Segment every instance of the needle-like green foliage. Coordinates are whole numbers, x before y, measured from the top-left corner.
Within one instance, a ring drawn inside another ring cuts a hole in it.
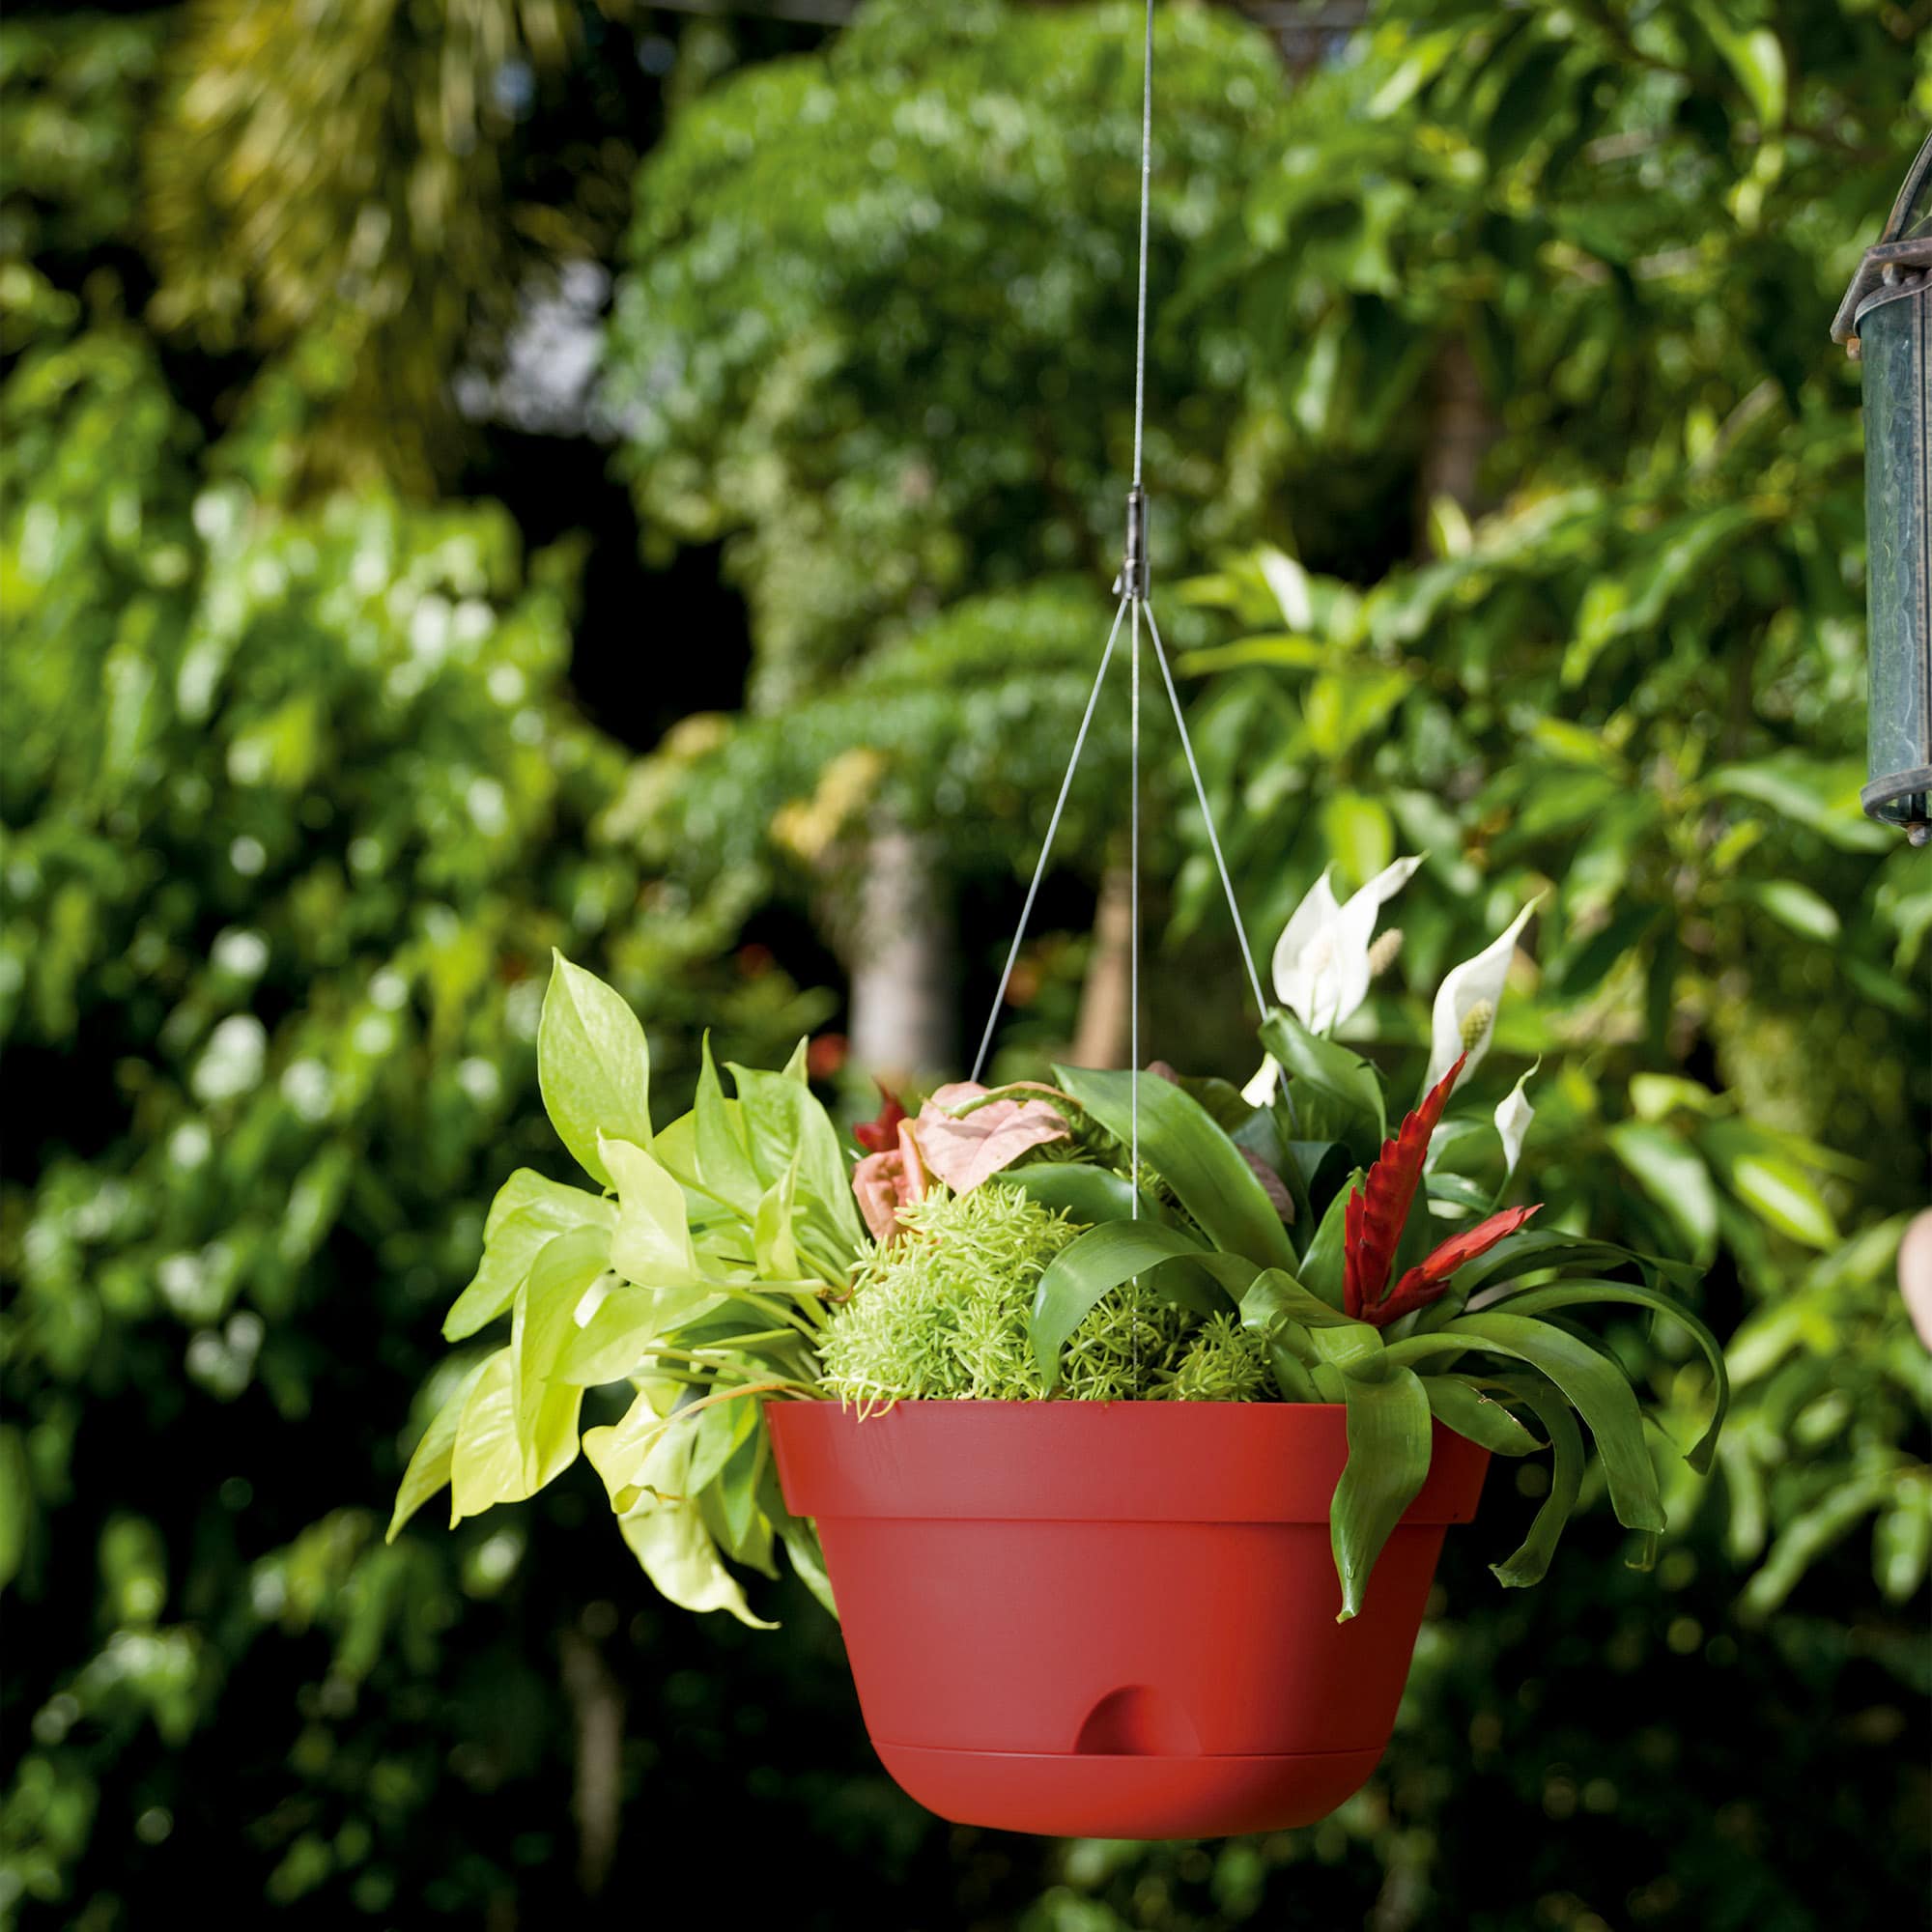
[[[871,1407],[913,1398],[1035,1399],[1045,1394],[1029,1337],[1029,1320],[1040,1274],[1082,1229],[1013,1189],[986,1185],[959,1197],[938,1191],[901,1210],[906,1234],[873,1253],[821,1344],[826,1386],[844,1400]],[[1129,1399],[1150,1391],[1157,1376],[1174,1372],[1184,1346],[1181,1313],[1145,1296],[1122,1294],[1094,1310],[1069,1340],[1064,1392],[1081,1400]]]

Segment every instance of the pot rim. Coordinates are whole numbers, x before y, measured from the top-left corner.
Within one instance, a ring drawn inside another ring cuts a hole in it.
[[[780,1474],[790,1508],[809,1517],[917,1520],[1272,1523],[1327,1523],[1332,1495],[1347,1460],[1346,1408],[1335,1404],[1133,1401],[914,1399],[867,1414],[835,1400],[769,1402],[764,1406]],[[1468,1521],[1474,1514],[1490,1453],[1435,1422],[1429,1477],[1402,1520],[1408,1526]]]

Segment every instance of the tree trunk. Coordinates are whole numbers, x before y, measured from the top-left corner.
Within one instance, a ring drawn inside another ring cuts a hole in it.
[[[867,1072],[901,1079],[951,1070],[956,1065],[957,1039],[953,1009],[953,923],[951,910],[937,878],[930,841],[895,827],[873,834],[864,848],[845,947],[850,987],[849,1041],[853,1058]]]
[[[1094,923],[1093,948],[1084,980],[1070,1057],[1072,1065],[1093,1067],[1116,1067],[1125,1065],[1130,1044],[1131,955],[1131,873],[1124,864],[1110,864],[1103,872]]]
[[[573,1807],[579,1833],[579,1882],[585,1898],[594,1898],[603,1892],[616,1851],[622,1792],[621,1756],[625,1714],[625,1694],[594,1639],[575,1628],[563,1634],[563,1682],[576,1718],[576,1776]]]
[[[1429,511],[1435,499],[1446,496],[1472,517],[1480,505],[1480,468],[1498,432],[1498,422],[1465,341],[1459,335],[1446,339],[1437,354],[1430,384],[1430,424],[1417,479],[1416,552],[1421,557],[1430,554]]]

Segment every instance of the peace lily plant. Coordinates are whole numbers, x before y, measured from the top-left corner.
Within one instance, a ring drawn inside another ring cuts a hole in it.
[[[452,1521],[531,1495],[584,1455],[604,1482],[622,1535],[666,1598],[756,1623],[732,1565],[773,1577],[778,1548],[831,1608],[813,1525],[787,1511],[772,1463],[764,1403],[837,1400],[869,1412],[931,1398],[1263,1401],[1344,1405],[1349,1457],[1329,1515],[1344,1620],[1359,1611],[1378,1552],[1427,1477],[1435,1422],[1502,1456],[1551,1455],[1550,1486],[1520,1548],[1493,1569],[1507,1586],[1540,1579],[1580,1489],[1589,1429],[1617,1519],[1652,1544],[1665,1520],[1636,1397],[1618,1362],[1574,1324],[1592,1304],[1622,1304],[1673,1317],[1696,1339],[1712,1368],[1716,1413],[1688,1460],[1707,1468],[1728,1399],[1722,1355],[1711,1333],[1672,1296],[1690,1270],[1534,1222],[1537,1203],[1508,1204],[1531,1114],[1520,1081],[1487,1122],[1451,1115],[1456,1091],[1488,1053],[1514,947],[1533,906],[1443,980],[1435,1004],[1429,1067],[1414,1106],[1391,1122],[1382,1072],[1332,1036],[1356,1011],[1398,935],[1374,936],[1378,915],[1420,863],[1405,858],[1341,902],[1322,876],[1291,919],[1271,962],[1280,1004],[1260,1027],[1266,1063],[1247,1089],[1151,1068],[1139,1081],[1139,1171],[1130,1173],[1132,1075],[1059,1066],[1050,1084],[943,1086],[912,1113],[891,1096],[849,1150],[807,1083],[803,1046],[781,1072],[730,1065],[728,1094],[706,1042],[694,1108],[660,1127],[651,1121],[646,1038],[611,987],[558,956],[542,1013],[538,1056],[544,1104],[588,1187],[517,1171],[489,1210],[480,1267],[443,1324],[457,1344],[508,1318],[508,1336],[470,1362],[426,1430],[404,1477],[390,1534],[446,1486]],[[1444,1122],[1492,1143],[1490,1185],[1431,1162]]]

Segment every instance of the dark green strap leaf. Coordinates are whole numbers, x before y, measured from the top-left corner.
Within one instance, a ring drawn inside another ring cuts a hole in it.
[[[1611,1243],[1577,1236],[1552,1229],[1530,1227],[1505,1238],[1459,1274],[1472,1295],[1528,1273],[1550,1267],[1637,1265],[1652,1278],[1687,1287],[1695,1285],[1703,1272],[1692,1264],[1634,1253]]]
[[[1548,1437],[1552,1453],[1549,1493],[1542,1504],[1520,1548],[1503,1562],[1490,1567],[1505,1587],[1527,1587],[1543,1580],[1555,1548],[1579,1493],[1584,1461],[1583,1441],[1569,1402],[1560,1391],[1539,1376],[1521,1375],[1493,1378],[1493,1384],[1536,1414]]]
[[[1333,1196],[1296,1269],[1297,1279],[1316,1296],[1339,1310],[1344,1300],[1344,1266],[1347,1199],[1363,1181],[1362,1170],[1356,1168]]]
[[[1331,1503],[1331,1546],[1344,1599],[1337,1621],[1346,1621],[1360,1612],[1372,1569],[1386,1540],[1429,1475],[1432,1444],[1432,1409],[1421,1378],[1406,1368],[1396,1368],[1373,1381],[1352,1374],[1342,1377],[1347,1420],[1348,1461]]]
[[[1179,1088],[1153,1076],[1139,1080],[1139,1147],[1142,1160],[1167,1182],[1179,1202],[1218,1249],[1264,1265],[1295,1266],[1294,1253],[1282,1220],[1242,1153],[1199,1103]],[[1094,1120],[1124,1145],[1132,1135],[1134,1076],[1130,1072],[1056,1067],[1057,1082]]]
[[[1232,1275],[1243,1288],[1255,1271],[1252,1264],[1242,1264],[1236,1257],[1207,1255],[1188,1237],[1158,1222],[1108,1222],[1091,1228],[1059,1253],[1044,1271],[1037,1290],[1029,1331],[1047,1393],[1058,1387],[1064,1344],[1090,1311],[1111,1291],[1137,1276],[1146,1276],[1149,1288],[1192,1307],[1202,1266]],[[1223,1295],[1208,1308],[1233,1312],[1233,1295]],[[1195,1268],[1184,1271],[1172,1267],[1176,1262],[1193,1263]]]
[[[1518,1315],[1487,1312],[1463,1315],[1436,1334],[1411,1336],[1385,1350],[1389,1362],[1406,1366],[1432,1356],[1470,1348],[1522,1361],[1548,1378],[1576,1406],[1596,1438],[1616,1517],[1629,1528],[1661,1532],[1665,1519],[1634,1393],[1620,1369],[1590,1346],[1548,1322]]]
[[[1505,1406],[1485,1393],[1474,1381],[1454,1376],[1433,1375],[1422,1378],[1432,1411],[1446,1427],[1494,1453],[1520,1457],[1543,1446]]]
[[[1243,1324],[1264,1334],[1285,1320],[1308,1328],[1365,1329],[1379,1347],[1379,1338],[1369,1324],[1358,1322],[1325,1301],[1311,1293],[1299,1280],[1280,1269],[1267,1269],[1256,1274],[1238,1295]]]
[[[1500,1305],[1513,1315],[1531,1316],[1565,1307],[1601,1302],[1621,1303],[1645,1308],[1674,1320],[1690,1332],[1711,1367],[1715,1387],[1714,1415],[1705,1433],[1686,1455],[1687,1462],[1700,1474],[1709,1470],[1729,1405],[1729,1380],[1722,1350],[1715,1336],[1697,1317],[1666,1294],[1651,1288],[1595,1279],[1568,1280],[1512,1293]]]
[[[992,1183],[1014,1188],[1051,1211],[1065,1214],[1072,1222],[1092,1226],[1133,1219],[1136,1190],[1125,1177],[1106,1168],[1076,1161],[1045,1160],[1032,1165],[1002,1171],[988,1178]],[[1140,1203],[1141,1219],[1162,1219],[1157,1207],[1143,1194]]]
[[[1293,1012],[1274,1008],[1260,1029],[1262,1044],[1290,1074],[1336,1102],[1350,1115],[1372,1122],[1378,1142],[1387,1138],[1386,1109],[1380,1078],[1373,1065],[1344,1046],[1311,1033]]]

